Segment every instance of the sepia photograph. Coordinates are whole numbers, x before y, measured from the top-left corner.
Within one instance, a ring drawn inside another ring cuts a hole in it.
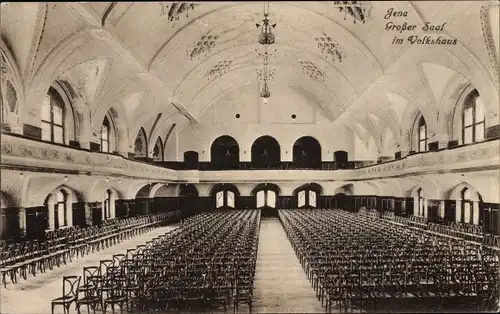
[[[119,2],[0,2],[0,150],[0,314],[161,313],[494,313],[500,312],[500,4],[497,0],[417,1],[239,1]]]

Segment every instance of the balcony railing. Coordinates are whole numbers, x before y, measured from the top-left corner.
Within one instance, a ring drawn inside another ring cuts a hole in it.
[[[210,162],[199,162],[194,165],[189,165],[183,162],[171,161],[154,161],[153,164],[157,166],[177,170],[191,170],[210,171],[233,170],[332,170],[353,169],[375,163],[374,161],[360,161],[338,162],[328,161],[313,165],[302,165],[292,162],[287,161],[274,164],[266,165],[266,166],[255,164],[251,162],[242,162],[232,165],[222,165]]]

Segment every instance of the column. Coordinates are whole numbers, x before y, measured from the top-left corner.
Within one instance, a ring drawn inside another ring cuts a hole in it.
[[[101,214],[102,220],[104,223],[105,219],[106,211],[105,201],[101,201]]]
[[[68,199],[66,202],[66,226],[73,226],[73,213],[72,202]]]
[[[472,208],[472,219],[471,219],[473,224],[475,225],[479,225],[479,213],[480,209],[479,206],[479,202],[477,201],[473,201]]]
[[[439,209],[438,214],[439,218],[444,219],[445,215],[445,201],[443,200],[441,200],[439,204]]]
[[[23,238],[26,236],[26,211],[24,207],[19,207],[18,210],[18,217],[19,229],[20,237]]]
[[[54,230],[55,228],[55,221],[56,217],[55,216],[55,212],[54,203],[50,202],[47,203],[48,214],[49,230]]]
[[[92,219],[93,211],[93,207],[91,203],[85,203],[84,207],[85,209],[85,221],[87,226],[92,226],[93,224],[93,217]]]
[[[420,205],[419,198],[418,197],[414,197],[413,216],[418,216],[419,214],[420,209]]]
[[[111,195],[110,200],[110,218],[115,218],[116,216],[116,201],[114,195]]]
[[[425,198],[424,201],[423,216],[424,218],[428,218],[428,199]]]
[[[455,222],[459,223],[461,220],[462,210],[461,206],[461,202],[460,200],[456,200],[456,207],[455,218]]]

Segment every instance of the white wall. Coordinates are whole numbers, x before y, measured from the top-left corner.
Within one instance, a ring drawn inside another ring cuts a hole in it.
[[[199,152],[199,161],[210,161],[210,148],[213,141],[218,137],[224,135],[232,136],[238,142],[240,149],[240,161],[251,161],[251,147],[254,141],[261,136],[266,135],[272,136],[279,142],[281,149],[281,161],[292,161],[293,155],[292,147],[295,141],[303,136],[311,136],[317,139],[321,146],[322,150],[322,161],[333,161],[333,152],[339,150],[344,150],[348,152],[350,160],[353,153],[352,136],[352,131],[346,128],[342,125],[334,126],[328,124],[249,124],[234,122],[233,123],[219,124],[214,125],[208,124],[191,124],[187,125],[177,133],[177,148],[176,161],[182,161],[184,152],[191,150]],[[171,149],[174,147],[173,138],[169,140],[166,157],[166,160],[172,160],[172,154]]]

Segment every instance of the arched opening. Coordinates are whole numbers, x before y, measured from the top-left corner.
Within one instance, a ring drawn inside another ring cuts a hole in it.
[[[236,140],[230,136],[225,135],[219,137],[215,139],[211,146],[211,164],[213,169],[220,170],[234,170],[239,169],[239,146]]]
[[[103,122],[101,126],[100,139],[100,148],[101,152],[111,152],[112,150],[111,139],[111,135],[113,132],[109,118],[106,115],[103,120]]]
[[[223,183],[215,185],[211,190],[210,195],[212,196],[214,203],[214,209],[232,209],[236,208],[236,201],[240,194],[237,188],[232,184],[228,184]]]
[[[13,206],[13,202],[11,197],[6,193],[0,191],[0,238],[3,240],[15,240],[19,237],[18,218],[18,209]]]
[[[425,120],[423,116],[420,116],[420,118],[418,124],[418,131],[417,135],[418,143],[418,152],[426,152],[427,150],[427,145],[428,137],[427,126]]]
[[[462,114],[462,134],[463,144],[467,144],[476,142],[483,141],[485,137],[485,121],[484,106],[481,98],[477,90],[473,90],[466,98],[465,101]]]
[[[66,144],[66,117],[73,117],[67,114],[69,108],[66,108],[65,103],[62,97],[56,89],[50,86],[42,105],[41,118],[42,140],[62,144]]]
[[[265,183],[257,185],[252,191],[251,195],[255,197],[255,207],[262,210],[262,217],[278,217],[277,207],[279,207],[278,202],[278,197],[281,192],[280,188],[277,185],[269,183]]]
[[[184,154],[184,165],[185,169],[190,170],[194,170],[199,168],[199,156],[198,152],[192,151],[186,151]]]
[[[280,146],[278,142],[275,138],[265,135],[267,136],[262,136],[255,140],[252,145],[251,152],[251,158],[253,167],[258,169],[265,168],[277,168],[281,162],[280,151]]]
[[[161,139],[161,137],[158,137],[153,150],[153,160],[156,161],[164,161],[164,148],[163,143]]]
[[[348,168],[348,153],[345,151],[339,150],[334,152],[334,159],[335,165],[337,169],[344,169]]]
[[[299,138],[294,144],[293,147],[293,160],[294,164],[297,168],[310,169],[321,169],[321,146],[317,140],[309,136]]]
[[[134,143],[134,156],[137,158],[147,158],[148,156],[148,152],[147,154],[148,149],[147,144],[147,139],[145,130],[141,126],[141,128],[138,133]]]
[[[308,183],[297,188],[293,193],[297,200],[297,208],[317,208],[319,205],[319,197],[322,192],[322,187],[315,183]]]

